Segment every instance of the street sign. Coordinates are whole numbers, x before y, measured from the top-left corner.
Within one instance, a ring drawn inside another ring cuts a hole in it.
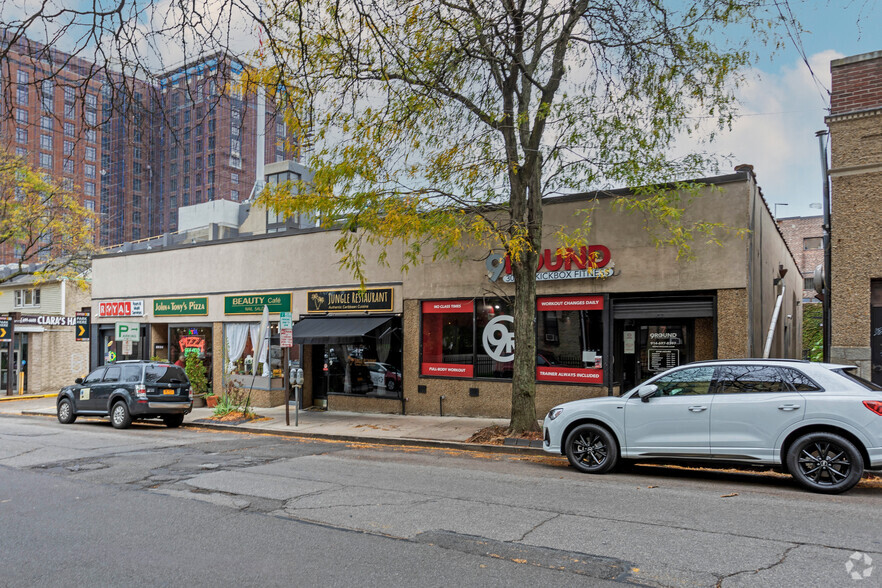
[[[280,312],[280,347],[287,348],[293,347],[293,312]]]
[[[0,318],[0,342],[11,342],[11,336],[12,320],[10,316],[4,316]]]
[[[123,340],[122,343],[122,354],[126,356],[132,355],[133,351],[133,342],[130,340]]]
[[[129,341],[138,342],[140,339],[140,323],[115,322],[116,340],[121,341]]]
[[[75,321],[75,333],[76,341],[88,341],[90,338],[91,317],[91,312],[76,312]]]

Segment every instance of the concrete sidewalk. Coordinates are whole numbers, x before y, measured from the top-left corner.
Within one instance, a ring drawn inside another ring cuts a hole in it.
[[[238,423],[209,421],[213,408],[195,408],[185,419],[184,426],[253,433],[272,434],[312,438],[401,445],[413,445],[483,451],[540,454],[542,449],[526,446],[474,444],[464,442],[476,432],[488,426],[509,424],[507,419],[402,415],[301,410],[299,414],[299,425],[295,426],[295,407],[290,408],[290,426],[286,425],[284,406],[269,408],[256,408],[255,412],[265,419]],[[56,416],[55,397],[25,399],[0,404],[0,414]]]

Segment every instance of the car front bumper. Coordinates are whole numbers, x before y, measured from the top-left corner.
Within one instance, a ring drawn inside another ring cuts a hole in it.
[[[558,455],[562,454],[561,447],[562,443],[561,436],[564,427],[562,422],[558,419],[554,421],[550,421],[546,418],[543,423],[543,444],[542,449],[546,452]]]

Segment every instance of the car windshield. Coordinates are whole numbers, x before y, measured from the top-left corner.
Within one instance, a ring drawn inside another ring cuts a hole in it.
[[[843,376],[848,379],[869,390],[878,391],[882,391],[882,387],[872,382],[861,377],[854,373],[854,369],[838,369],[833,371]]]
[[[145,379],[146,383],[172,384],[189,382],[183,369],[174,365],[162,365],[148,365],[145,370]]]

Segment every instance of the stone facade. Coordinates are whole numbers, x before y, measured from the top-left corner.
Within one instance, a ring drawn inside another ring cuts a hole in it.
[[[882,217],[878,204],[882,183],[882,51],[835,60],[831,63],[832,83],[831,114],[827,119],[831,138],[831,200],[833,215],[831,221],[831,361],[858,365],[863,377],[870,378],[872,374],[871,349],[871,284],[874,279],[882,279],[882,248],[876,236]]]

